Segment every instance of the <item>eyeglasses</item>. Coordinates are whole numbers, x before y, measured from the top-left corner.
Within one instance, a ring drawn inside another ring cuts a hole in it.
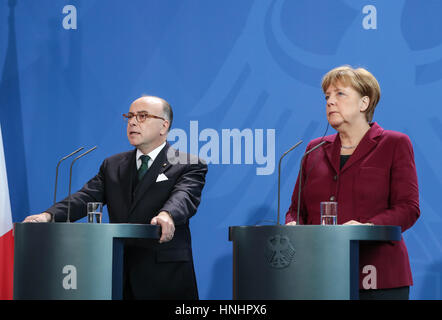
[[[126,114],[123,114],[123,116],[126,122],[129,122],[135,115],[137,122],[141,123],[145,121],[148,118],[153,118],[157,119],[166,120],[165,118],[153,115],[145,111],[140,111],[142,112],[134,113],[130,112]]]

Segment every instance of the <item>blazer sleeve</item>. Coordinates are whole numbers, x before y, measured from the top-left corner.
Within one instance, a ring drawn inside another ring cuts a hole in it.
[[[299,186],[299,172],[292,195],[291,200],[291,204],[286,214],[285,222],[286,224],[293,221],[297,221],[297,214]],[[304,201],[303,188],[301,191],[301,198],[300,196],[301,201],[299,218],[300,220],[300,224],[307,224],[307,212]],[[301,182],[303,187],[305,185],[306,177],[305,167],[306,167],[307,158],[305,158],[302,165],[302,177]],[[312,143],[310,142],[306,148],[305,152],[311,149]]]
[[[177,181],[168,199],[164,204],[160,211],[167,211],[172,217],[176,226],[177,225],[187,223],[188,219],[194,215],[201,200],[201,195],[205,182],[205,177],[208,170],[207,164],[201,161],[196,164],[189,164],[185,166],[184,172]]]
[[[286,214],[285,221],[286,224],[290,222],[297,221],[297,209],[298,203],[299,181],[299,174],[294,188],[291,199],[291,204]],[[304,205],[303,198],[301,194],[300,218],[300,224],[306,224]]]
[[[400,226],[403,232],[412,226],[416,221],[420,215],[418,182],[412,144],[408,136],[400,134],[398,139],[395,139],[395,148],[390,176],[390,204],[388,209],[377,214],[368,221],[376,225],[393,225]]]
[[[70,199],[67,197],[54,205],[45,211],[55,216],[55,222],[65,222],[67,218],[68,207],[70,202],[70,221],[76,221],[87,215],[87,202],[101,202],[106,205],[104,194],[104,172],[106,165],[106,159],[102,164],[97,175],[90,180],[78,191],[72,194]]]

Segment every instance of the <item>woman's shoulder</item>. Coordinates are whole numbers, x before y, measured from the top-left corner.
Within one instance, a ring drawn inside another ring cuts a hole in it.
[[[408,136],[404,133],[397,131],[391,130],[387,130],[383,128],[376,122],[373,123],[369,125],[371,126],[370,134],[372,138],[380,137],[384,139],[393,140],[410,140]]]
[[[402,132],[391,130],[383,130],[382,135],[381,134],[382,140],[384,140],[390,142],[398,143],[399,142],[411,143],[411,141],[408,135]]]
[[[337,136],[337,134],[334,134],[326,136],[316,138],[312,140],[308,143],[307,149],[310,149],[325,141],[327,145],[327,143],[333,143],[335,140]]]

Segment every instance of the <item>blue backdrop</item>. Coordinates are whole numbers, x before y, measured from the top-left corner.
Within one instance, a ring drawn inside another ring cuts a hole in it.
[[[277,164],[279,156],[299,139],[305,143],[284,159],[281,189],[282,217],[288,208],[302,153],[310,139],[323,135],[326,128],[325,101],[320,87],[321,77],[331,68],[344,64],[365,67],[380,81],[382,96],[373,119],[385,128],[409,134],[414,146],[420,189],[421,218],[404,236],[409,252],[415,284],[410,291],[412,299],[440,299],[442,295],[442,214],[437,204],[442,190],[442,117],[440,111],[442,88],[442,1],[395,0],[391,1],[345,0],[106,0],[0,0],[0,89],[1,125],[3,133],[14,222],[19,222],[28,214],[41,212],[52,204],[55,166],[60,157],[81,146],[88,148],[97,145],[98,149],[74,166],[73,189],[77,190],[97,172],[102,160],[107,156],[130,149],[122,116],[133,100],[143,94],[157,95],[168,100],[175,110],[174,128],[169,137],[170,143],[209,160],[209,171],[201,205],[191,224],[197,276],[201,299],[230,299],[232,295],[232,249],[228,237],[228,226],[275,222],[277,207]],[[69,163],[60,166],[59,199],[67,195]]]

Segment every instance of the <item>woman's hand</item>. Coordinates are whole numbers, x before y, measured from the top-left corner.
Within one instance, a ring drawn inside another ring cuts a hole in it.
[[[375,225],[372,223],[361,223],[357,221],[353,220],[349,220],[351,221],[348,221],[342,225]]]

